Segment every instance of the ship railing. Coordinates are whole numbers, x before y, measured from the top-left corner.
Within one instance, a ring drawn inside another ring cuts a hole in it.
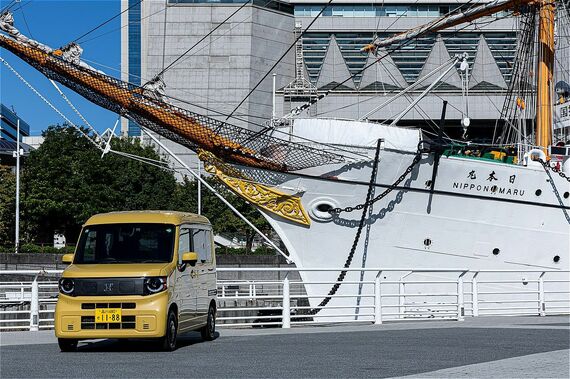
[[[399,321],[462,320],[466,317],[529,315],[543,316],[570,313],[570,271],[554,270],[494,270],[367,268],[347,268],[346,280],[337,282],[339,268],[301,269],[288,267],[276,268],[248,268],[218,267],[218,307],[217,324],[223,327],[276,327],[287,328],[304,325],[395,322]],[[58,294],[57,281],[63,270],[0,270],[0,330],[37,330],[53,328],[55,306]],[[320,277],[302,281],[307,272],[320,272]],[[340,283],[339,291],[327,297],[332,286]],[[318,306],[326,297],[330,298],[325,306]]]

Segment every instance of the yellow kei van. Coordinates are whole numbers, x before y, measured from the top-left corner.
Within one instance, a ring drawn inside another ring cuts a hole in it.
[[[162,211],[137,211],[99,214],[90,218],[84,225],[74,254],[63,256],[64,263],[70,263],[59,282],[59,294],[55,314],[55,332],[61,351],[72,351],[76,349],[79,340],[107,338],[157,338],[163,349],[171,351],[176,348],[177,334],[198,329],[205,340],[213,340],[215,335],[216,299],[216,266],[211,223],[204,217],[189,213]]]

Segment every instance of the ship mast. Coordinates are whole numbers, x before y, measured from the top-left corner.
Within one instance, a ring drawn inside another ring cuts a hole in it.
[[[539,19],[539,36],[537,82],[537,108],[536,119],[537,123],[535,144],[541,148],[548,156],[548,148],[552,142],[552,107],[554,50],[554,30],[555,10],[553,0],[543,0],[540,2]]]

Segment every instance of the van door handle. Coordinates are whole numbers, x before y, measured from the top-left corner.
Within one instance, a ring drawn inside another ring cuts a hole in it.
[[[211,268],[207,270],[210,271],[210,272],[215,270],[213,269],[215,268]]]

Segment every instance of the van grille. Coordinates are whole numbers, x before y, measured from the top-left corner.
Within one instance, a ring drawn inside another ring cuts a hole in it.
[[[86,309],[107,308],[112,308],[131,309],[135,309],[136,307],[136,303],[82,303],[81,305],[81,309]]]
[[[72,296],[108,296],[131,295],[145,295],[144,284],[144,278],[80,278],[74,279],[75,285],[75,289]]]
[[[122,323],[95,323],[95,316],[81,316],[81,329],[105,329],[103,330],[112,329],[136,329],[136,316],[122,316]]]

